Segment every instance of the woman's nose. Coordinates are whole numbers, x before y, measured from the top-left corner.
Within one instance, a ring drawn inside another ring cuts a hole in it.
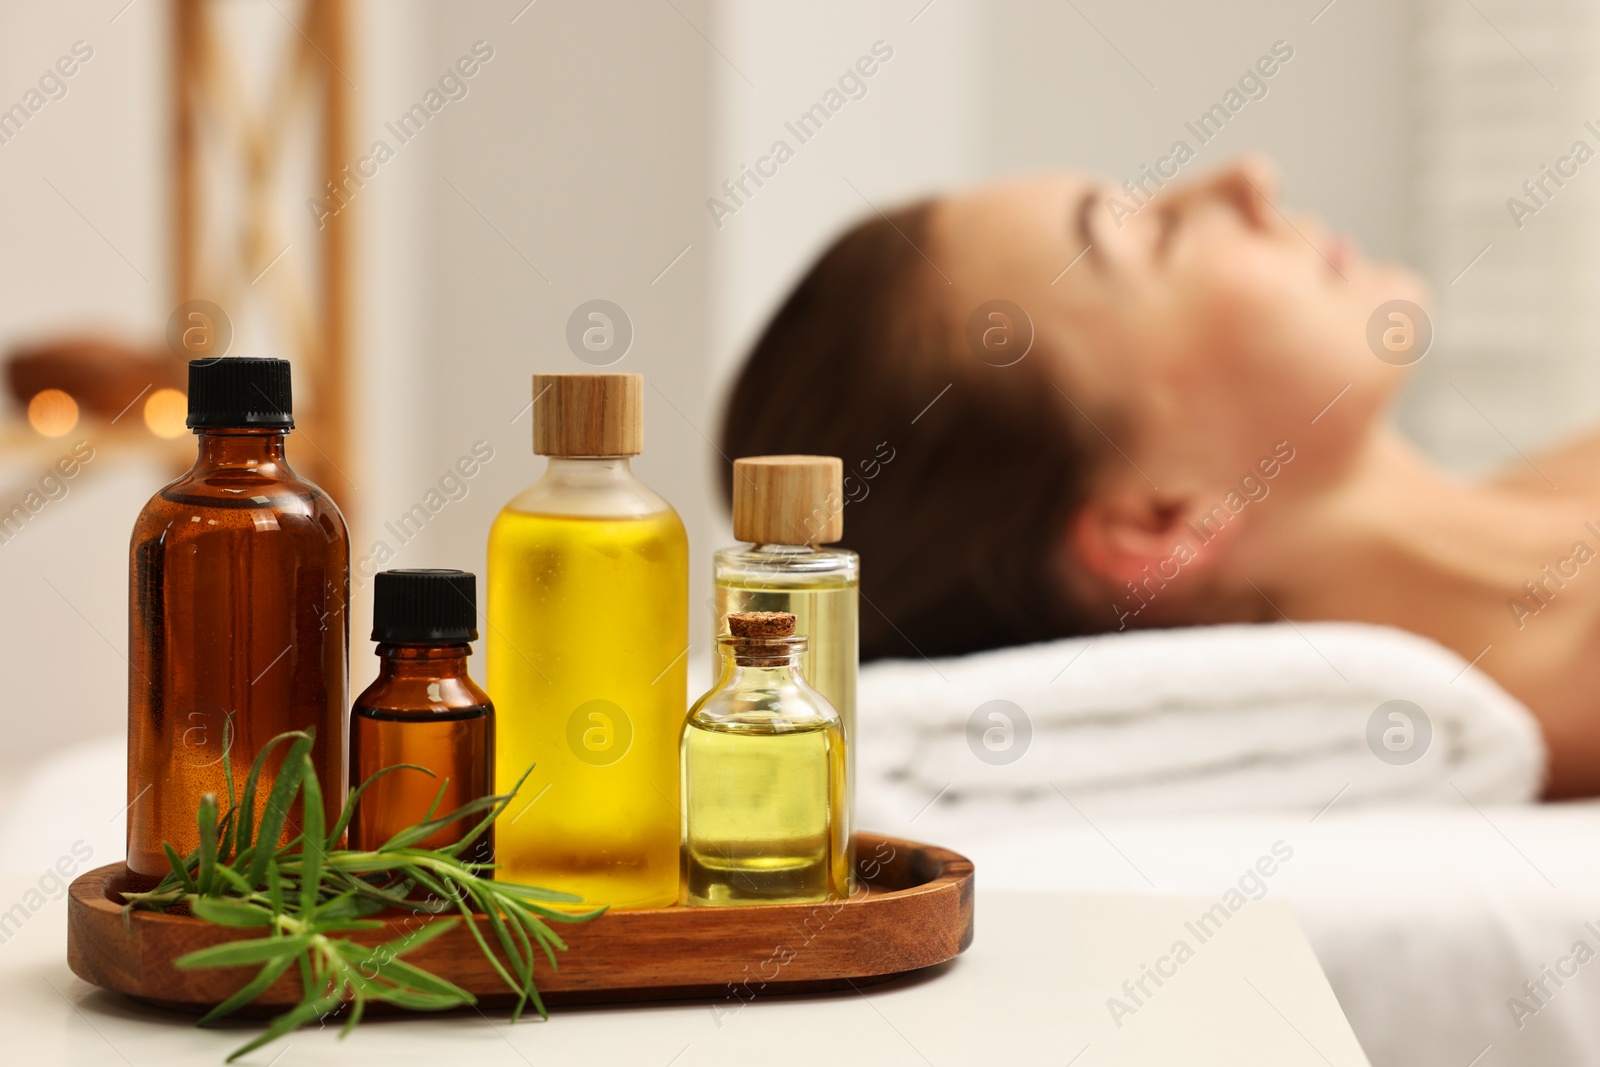
[[[1244,156],[1223,168],[1183,189],[1176,192],[1176,199],[1191,201],[1205,199],[1223,200],[1251,225],[1260,228],[1269,228],[1278,224],[1282,218],[1277,207],[1281,192],[1281,176],[1276,166],[1266,157],[1252,154]]]
[[[1281,174],[1275,165],[1264,156],[1246,155],[1218,174],[1219,194],[1228,198],[1253,225],[1264,228],[1277,225],[1281,218],[1278,208],[1281,192]]]

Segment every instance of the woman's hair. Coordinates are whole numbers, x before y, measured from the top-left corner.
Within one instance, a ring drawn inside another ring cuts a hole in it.
[[[947,281],[922,252],[932,247],[932,201],[861,222],[837,239],[805,275],[765,328],[733,386],[722,431],[722,486],[729,493],[733,457],[797,453],[839,456],[845,469],[844,544],[862,555],[861,651],[863,659],[958,654],[1105,628],[1113,613],[1093,622],[1071,604],[1056,548],[1067,521],[1083,502],[1100,455],[1052,377],[1050,356],[1038,342],[1021,362],[1004,367],[985,364],[963,339],[970,309],[952,307]]]

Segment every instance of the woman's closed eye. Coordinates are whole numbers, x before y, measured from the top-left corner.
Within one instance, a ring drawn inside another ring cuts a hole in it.
[[[1160,210],[1157,220],[1158,224],[1154,247],[1155,259],[1166,259],[1181,224],[1180,211],[1174,207],[1165,207]]]

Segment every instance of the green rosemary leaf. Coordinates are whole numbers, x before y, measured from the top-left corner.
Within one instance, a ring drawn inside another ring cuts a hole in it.
[[[525,906],[533,913],[545,920],[567,924],[575,924],[589,921],[608,911],[609,905],[603,905],[588,912],[566,912],[525,901]]]
[[[280,869],[275,861],[269,859],[266,879],[267,893],[271,909],[274,914],[282,914],[284,910],[284,896]],[[246,881],[247,886],[254,884]]]
[[[355,967],[360,975],[370,981],[385,980],[406,989],[451,998],[458,1004],[471,1005],[478,1001],[473,994],[449,981],[408,963],[396,956],[381,956],[359,945],[343,943],[336,949],[347,963]]]
[[[548,1011],[536,986],[530,984],[529,991],[531,1000],[536,1010],[542,1019],[547,1021],[549,1017]]]
[[[340,1029],[339,1038],[342,1040],[353,1030],[364,1014],[365,998],[357,997],[351,1001],[351,1008],[350,1015],[344,1026]]]
[[[432,894],[439,900],[453,902],[459,900],[460,895],[444,882],[436,878],[432,872],[426,872],[419,868],[413,868],[410,873],[410,877],[420,886]]]
[[[274,1018],[266,1031],[232,1052],[226,1062],[230,1062],[289,1033],[337,1008],[343,999],[343,989],[337,990],[307,999],[288,1012]]]
[[[452,929],[459,921],[454,916],[429,921],[416,931],[409,932],[377,947],[373,950],[374,954],[385,954],[396,957],[424,945]]]
[[[416,764],[403,763],[385,767],[375,772],[358,787],[352,790],[334,826],[327,836],[327,847],[331,849],[346,832],[355,812],[358,801],[370,786],[384,776],[392,772],[403,769],[418,770],[434,778],[434,772],[427,768]]]
[[[409,890],[394,892],[361,880],[356,880],[350,890],[366,905],[370,905],[372,909],[363,914],[371,914],[385,907],[412,908],[418,903],[408,899],[407,894]]]
[[[487,799],[494,802],[483,818],[464,835],[460,842],[441,851],[453,856],[459,856],[460,852],[476,841],[487,829],[506,809],[537,764],[530,764],[522,773],[510,791]]]
[[[474,920],[474,916],[465,901],[458,901],[457,905],[465,920],[465,925],[481,951],[508,987],[519,993],[521,988],[501,963],[486,941]]]
[[[409,876],[417,859],[429,860],[437,858],[435,853],[425,849],[407,849],[381,852],[341,852],[337,854],[339,872],[347,875],[360,874],[375,874],[394,871],[397,875]]]
[[[225,715],[223,726],[222,759],[227,804],[226,812],[220,825],[219,854],[224,858],[233,854],[236,826],[237,804],[234,789],[235,784],[232,765],[233,717],[231,712]]]
[[[225,1017],[256,998],[275,982],[295,960],[294,955],[285,955],[268,961],[252,980],[224,1001],[215,1006],[198,1020],[197,1025],[204,1026]]]
[[[468,1003],[454,997],[415,991],[396,986],[384,985],[375,988],[369,995],[376,999],[381,999],[410,1010],[429,1011],[446,1010],[463,1006]]]
[[[449,785],[449,777],[445,778],[436,794],[435,798],[419,823],[425,823],[433,820],[434,816],[443,800]]]
[[[504,798],[498,797],[484,797],[473,801],[443,816],[426,819],[396,834],[379,847],[378,851],[385,852],[409,848],[443,828],[482,811],[496,806]]]
[[[385,929],[388,924],[380,920],[347,920],[327,922],[323,920],[319,908],[319,918],[317,922],[317,929],[323,933],[338,933]]]
[[[318,918],[323,921],[334,922],[360,918],[372,911],[360,911],[354,890],[345,890],[319,904],[317,910]]]
[[[181,887],[173,890],[140,892],[123,892],[125,922],[131,923],[130,911],[137,909],[162,911],[184,901],[188,895]]]
[[[532,935],[544,953],[554,971],[557,965],[551,942],[564,947],[558,938],[535,917],[528,914],[520,903],[515,900],[502,897],[500,901],[511,925]],[[548,1019],[548,1014],[535,983],[530,980],[524,992],[542,1018]],[[530,971],[534,962],[530,946],[528,950]],[[519,1015],[522,1007],[519,1003],[517,1010]]]
[[[504,952],[506,958],[525,987],[530,977],[531,960],[524,953],[520,952],[514,943],[502,916],[497,902],[490,895],[477,891],[475,887],[468,887],[473,902],[485,918]],[[524,932],[518,927],[519,934]]]
[[[469,1005],[477,1004],[478,999],[475,995],[451,982],[396,957],[382,967],[384,977],[403,983],[406,988],[453,998],[462,1004]]]
[[[232,806],[223,816],[218,827],[218,865],[219,869],[226,866],[227,857],[233,855],[237,809]]]
[[[220,881],[228,883],[232,890],[243,895],[248,895],[252,893],[254,888],[236,871],[226,863],[219,863],[215,869],[215,874]]]
[[[209,895],[212,889],[218,857],[218,813],[216,797],[211,793],[205,793],[200,798],[197,814],[199,836],[197,886],[201,895]]]
[[[513,883],[495,882],[497,889],[501,894],[528,901],[563,903],[581,903],[584,899],[579,895]],[[604,905],[594,911],[584,914],[584,918],[596,917],[606,909]]]
[[[303,920],[308,921],[314,918],[321,888],[324,832],[324,816],[320,784],[310,755],[308,751],[299,757],[301,768],[302,838],[305,846],[302,850],[302,877],[300,899],[300,915]]]
[[[577,896],[491,879],[492,866],[463,859],[460,852],[506,810],[516,792],[476,800],[447,815],[437,816],[438,799],[423,820],[375,851],[337,849],[365,789],[390,767],[353,790],[333,827],[326,834],[321,789],[311,755],[313,733],[290,731],[267,745],[289,744],[256,826],[252,823],[266,751],[255,759],[240,799],[218,818],[216,796],[207,796],[198,807],[201,846],[186,858],[164,845],[171,871],[153,892],[124,894],[125,907],[161,910],[186,902],[197,920],[238,928],[271,928],[270,936],[213,945],[173,961],[183,968],[262,966],[251,981],[201,1019],[212,1023],[258,997],[294,964],[300,976],[303,999],[229,1057],[231,1061],[349,1003],[350,1013],[340,1036],[362,1018],[367,1001],[381,1001],[410,1010],[438,1010],[477,1003],[470,991],[399,958],[464,923],[480,952],[517,996],[513,1022],[529,1002],[548,1017],[535,983],[535,941],[553,969],[563,943],[543,921],[581,922],[605,910],[577,914],[555,911],[546,904],[579,902]],[[377,946],[362,946],[344,935],[394,926],[372,917],[387,909],[405,909],[422,921],[413,929]],[[481,815],[463,842],[437,850],[419,844],[443,827]],[[279,847],[289,812],[301,804],[301,833]],[[493,947],[478,926],[481,920],[495,933]],[[426,900],[411,899],[419,889],[431,894]]]
[[[248,774],[238,808],[240,814],[236,840],[237,850],[241,852],[251,847],[254,839],[252,830],[255,813],[255,799],[260,777],[270,754],[279,744],[289,740],[303,738],[307,734],[297,731],[290,731],[275,736],[264,745],[256,757]]]
[[[248,848],[239,849],[233,855],[230,865],[242,880],[253,864],[256,850],[253,846]]]
[[[296,963],[302,982],[302,990],[307,1001],[315,999],[317,987],[316,978],[313,972],[310,956],[302,954],[296,957]]]
[[[232,762],[233,722],[233,713],[229,712],[225,716],[223,726],[223,739],[222,743],[223,769],[228,805],[230,809],[236,806],[235,785]]]
[[[175,850],[169,843],[163,842],[163,849],[170,866],[182,886],[187,893],[195,893],[199,890],[189,873],[186,861],[179,857]]]
[[[252,903],[219,897],[211,898],[201,896],[191,902],[191,910],[198,917],[220,925],[245,928],[271,925],[274,919],[273,912]]]
[[[474,893],[474,898],[489,920],[506,955],[521,982],[518,999],[513,1008],[511,1018],[513,1024],[518,1021],[528,1001],[533,985],[533,974],[534,960],[531,946],[522,927],[513,920],[509,925],[520,944],[514,945],[507,928],[508,924],[500,915],[498,903],[487,893]]]
[[[230,967],[264,962],[281,957],[292,957],[306,948],[311,942],[311,934],[302,934],[293,936],[265,938],[226,942],[197,950],[175,959],[173,964],[182,969],[195,969],[215,967]]]
[[[557,966],[556,959],[551,945],[552,941],[564,948],[559,939],[534,917],[527,914],[515,900],[503,900],[508,915],[512,922],[526,929],[538,942],[553,971]],[[548,1014],[535,983],[531,979],[525,991],[541,1018],[548,1019]],[[530,972],[535,962],[529,949]]]
[[[304,757],[310,752],[313,742],[312,733],[302,732],[292,743],[269,793],[257,832],[256,854],[246,877],[253,884],[261,884],[265,876],[266,867],[280,837],[295,794],[300,789],[306,764]]]
[[[567,949],[565,943],[536,916],[532,914],[523,906],[513,901],[507,901],[508,913],[528,931],[538,942],[553,970],[559,969],[554,951]]]

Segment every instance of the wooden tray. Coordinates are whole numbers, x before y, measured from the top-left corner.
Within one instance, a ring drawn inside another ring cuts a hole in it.
[[[826,904],[651,909],[608,913],[587,924],[559,928],[570,949],[558,955],[559,971],[541,965],[536,981],[546,1004],[697,998],[748,998],[769,993],[822,991],[878,982],[953,959],[973,942],[974,868],[969,860],[947,849],[871,834],[856,835],[859,886],[850,900]],[[68,912],[68,963],[75,974],[96,985],[167,1007],[197,1012],[225,999],[248,981],[256,968],[184,971],[171,966],[172,959],[208,945],[260,936],[258,931],[222,928],[184,916],[140,911],[127,927],[117,894],[125,882],[121,863],[87,872],[71,884]],[[406,954],[405,959],[452,981],[478,996],[485,1007],[509,1004],[515,999],[462,926]],[[299,979],[290,971],[240,1014],[273,1014],[300,1000]],[[415,917],[399,914],[386,928],[354,936],[375,945],[399,935]]]

